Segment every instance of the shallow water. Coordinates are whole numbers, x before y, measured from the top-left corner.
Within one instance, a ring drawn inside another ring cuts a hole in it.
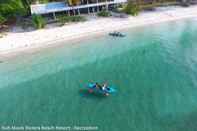
[[[30,56],[19,56],[14,59],[0,63],[0,125],[9,126],[13,125],[18,126],[23,126],[27,125],[34,126],[39,126],[43,125],[48,126],[97,126],[100,131],[118,131],[122,130],[127,131],[197,131],[197,123],[197,25],[195,20],[183,20],[181,21],[171,22],[135,28],[125,31],[128,37],[122,38],[114,38],[107,36],[82,41],[80,44],[73,44],[45,50]],[[96,82],[108,82],[110,85],[115,86],[118,92],[108,97],[104,97],[98,94],[91,94],[87,93],[86,86],[89,82]]]

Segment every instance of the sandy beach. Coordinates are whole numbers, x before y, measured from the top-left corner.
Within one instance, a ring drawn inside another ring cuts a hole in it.
[[[14,52],[19,52],[37,48],[42,48],[50,45],[54,45],[61,42],[68,43],[70,43],[65,41],[67,41],[80,39],[86,37],[92,37],[93,35],[97,35],[110,32],[116,30],[146,25],[175,20],[189,18],[197,18],[197,6],[193,6],[186,8],[176,6],[178,7],[160,7],[155,10],[157,11],[152,11],[142,12],[137,16],[133,17],[133,16],[128,17],[130,18],[112,18],[114,17],[106,18],[101,18],[89,21],[79,23],[75,23],[67,25],[60,27],[53,27],[55,28],[37,30],[29,32],[8,32],[7,35],[2,38],[0,38],[0,54],[3,55]]]

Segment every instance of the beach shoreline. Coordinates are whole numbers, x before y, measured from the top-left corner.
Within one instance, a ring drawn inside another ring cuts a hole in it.
[[[0,38],[0,56],[3,57],[14,56],[18,54],[22,54],[26,52],[32,52],[35,50],[39,50],[56,46],[61,45],[77,43],[82,39],[87,39],[93,37],[99,36],[106,35],[110,32],[120,30],[129,29],[135,27],[143,26],[160,23],[164,22],[173,21],[190,18],[197,18],[197,6],[186,7],[188,8],[180,7],[175,7],[171,9],[161,10],[163,9],[158,7],[156,11],[142,12],[136,17],[131,16],[128,18],[112,18],[114,17],[97,19],[90,21],[67,25],[60,27],[56,27],[49,29],[43,29],[30,32],[24,32],[20,33],[14,32],[9,32],[7,36]]]

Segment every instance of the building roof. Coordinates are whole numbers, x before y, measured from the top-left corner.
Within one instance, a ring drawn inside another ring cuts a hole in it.
[[[68,6],[68,4],[64,2],[53,2],[45,4],[39,4],[31,5],[31,14],[46,14],[56,12],[66,11],[69,10],[78,9],[92,7],[100,6],[108,4],[108,5],[110,4],[123,3],[127,1],[128,0],[113,0],[115,1],[102,2],[90,4],[82,5],[72,6]]]
[[[50,2],[52,3],[43,4],[39,4],[31,5],[31,13],[34,14],[45,14],[54,12],[66,10],[64,9],[68,7],[68,5],[64,2]]]

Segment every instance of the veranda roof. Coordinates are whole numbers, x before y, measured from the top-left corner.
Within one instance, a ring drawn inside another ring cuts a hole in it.
[[[95,3],[88,4],[84,5],[70,6],[64,2],[53,2],[45,4],[39,4],[31,5],[31,14],[45,14],[57,12],[66,11],[76,9],[78,9],[92,7],[100,6],[108,4],[106,5],[121,3],[124,3],[128,1],[126,0],[113,0],[115,1],[110,1]]]

